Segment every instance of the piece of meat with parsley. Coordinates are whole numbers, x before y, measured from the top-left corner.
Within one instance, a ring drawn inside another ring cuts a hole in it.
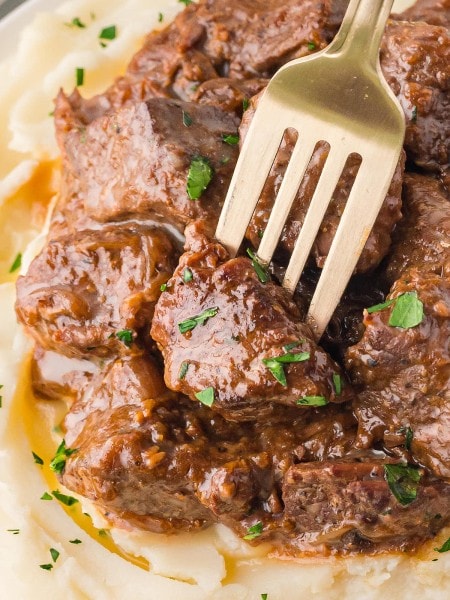
[[[183,255],[174,274],[157,304],[150,334],[163,352],[165,364],[165,379],[169,388],[182,392],[195,401],[202,401],[228,418],[237,420],[254,419],[271,412],[273,406],[279,404],[297,407],[299,411],[311,405],[324,405],[330,402],[344,402],[353,396],[344,379],[340,368],[314,341],[310,328],[301,321],[301,314],[284,289],[266,279],[265,274],[257,264],[245,256],[229,260],[223,247],[189,231],[188,236],[190,250]]]

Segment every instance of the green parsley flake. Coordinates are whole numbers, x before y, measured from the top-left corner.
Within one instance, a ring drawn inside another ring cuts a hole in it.
[[[392,305],[395,301],[395,299],[391,299],[382,303],[374,305],[366,309],[368,314],[372,314],[372,313],[381,311],[387,308]]]
[[[74,449],[67,448],[65,444],[65,440],[63,439],[57,449],[56,453],[49,466],[52,471],[58,474],[62,473],[65,467],[66,459],[78,451]]]
[[[260,282],[264,284],[270,281],[270,275],[267,267],[261,264],[257,258],[255,253],[248,247],[247,252],[248,256],[252,259],[252,266],[256,273]]]
[[[12,273],[20,269],[22,262],[22,254],[20,253],[18,253],[15,258],[9,270],[9,273]]]
[[[185,377],[187,373],[190,363],[186,361],[183,361],[181,364],[178,377],[179,380],[183,380]]]
[[[262,362],[265,364],[277,381],[286,387],[287,386],[286,373],[285,375],[283,364],[287,364],[301,362],[308,360],[310,357],[310,352],[303,352],[295,354],[288,352],[286,354],[279,356],[262,359]],[[295,345],[299,345],[296,342]]]
[[[189,318],[179,323],[178,325],[180,333],[184,334],[194,329],[198,324],[204,325],[208,319],[215,316],[218,313],[219,309],[218,307],[213,307],[203,311],[203,312],[198,315]]]
[[[441,553],[447,552],[450,551],[450,538],[448,538],[443,544],[440,548],[434,548],[435,551]]]
[[[45,493],[39,498],[42,500],[49,501],[53,500],[53,499],[52,495],[47,492],[43,492]]]
[[[244,113],[249,107],[249,100],[248,98],[244,98],[242,103],[243,111]]]
[[[188,283],[192,281],[193,277],[193,273],[192,272],[189,268],[185,268],[183,272],[182,278],[184,282],[184,283]]]
[[[263,526],[262,522],[257,522],[257,523],[248,528],[248,532],[247,533],[243,538],[244,540],[249,541],[253,540],[261,535],[263,531]]]
[[[401,295],[396,298],[395,305],[389,319],[389,325],[406,329],[416,327],[422,322],[424,317],[423,304],[418,297],[417,292],[407,292]]]
[[[316,44],[313,42],[311,41],[307,43],[308,50],[312,51],[316,49]]]
[[[50,571],[51,570],[53,569],[53,565],[51,564],[43,564],[39,565],[41,569]]]
[[[99,34],[99,39],[104,40],[113,40],[116,38],[117,32],[116,27],[115,25],[111,25],[101,30]]]
[[[168,286],[167,283],[165,283],[160,286],[160,291],[162,292],[166,291]]]
[[[104,537],[108,535],[108,531],[102,528],[98,530],[98,535],[102,537]]]
[[[3,397],[4,396],[0,395],[0,408],[2,408],[2,405]],[[0,389],[2,389],[4,387],[3,384],[0,384]]]
[[[71,22],[64,23],[65,26],[71,27],[86,28],[86,25],[81,21],[79,17],[74,17]]]
[[[50,553],[53,561],[55,564],[60,555],[59,551],[53,548],[50,548]]]
[[[415,123],[417,122],[418,110],[417,106],[413,106],[412,108],[411,115],[411,120],[414,124]]]
[[[268,598],[268,594],[266,593],[262,593],[261,596],[261,600],[267,600]]]
[[[77,545],[82,543],[82,541],[80,539],[76,538],[72,540],[69,540],[69,543]]]
[[[384,467],[384,472],[385,478],[392,493],[400,504],[404,506],[408,505],[416,499],[421,475],[420,471],[416,468],[405,465],[397,464],[386,464]]]
[[[14,535],[18,535],[20,533],[20,529],[8,529],[5,531],[12,533]]]
[[[76,87],[77,86],[82,86],[84,83],[84,68],[77,67],[75,70]]]
[[[34,462],[39,465],[43,465],[44,463],[43,459],[37,455],[34,451],[32,451],[33,459],[34,457]]]
[[[178,0],[178,1],[186,6],[190,5],[191,4],[193,0]]]
[[[133,331],[129,329],[126,329],[116,332],[116,337],[128,347],[132,346],[133,340]]]
[[[69,507],[79,502],[78,499],[75,498],[71,496],[66,495],[62,493],[57,490],[53,490],[55,491],[52,491],[52,495],[63,504]]]
[[[214,400],[215,391],[213,387],[209,387],[199,392],[195,393],[195,397],[203,404],[209,407],[213,406]]]
[[[235,134],[223,134],[222,137],[222,141],[227,144],[233,146],[238,144],[239,142],[239,135]]]
[[[183,124],[185,127],[189,127],[193,124],[193,120],[191,116],[187,112],[183,110],[182,113],[182,120]]]
[[[403,427],[399,429],[399,433],[405,435],[405,441],[404,445],[406,449],[408,452],[411,448],[411,444],[414,436],[414,433],[410,426],[407,427]]]
[[[158,22],[161,22],[159,23],[163,22],[164,16],[162,12],[159,12],[158,15]]]
[[[342,380],[340,374],[334,373],[333,376],[333,383],[336,395],[338,396],[341,394],[342,390]]]
[[[297,405],[310,406],[324,406],[328,404],[328,400],[323,396],[305,396],[298,400],[297,401]]]
[[[198,200],[201,196],[208,186],[213,176],[213,170],[207,158],[199,156],[192,159],[188,173],[186,189],[188,195],[191,200]]]

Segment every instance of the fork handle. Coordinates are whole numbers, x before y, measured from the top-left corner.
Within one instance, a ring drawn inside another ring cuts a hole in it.
[[[334,39],[324,53],[331,55],[336,54],[350,54],[360,61],[364,61],[375,70],[378,64],[379,48],[381,40],[394,0],[350,0],[349,4],[340,28]]]

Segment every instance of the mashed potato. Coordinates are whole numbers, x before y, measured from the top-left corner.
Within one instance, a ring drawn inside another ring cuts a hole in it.
[[[29,344],[16,324],[13,307],[15,273],[8,272],[18,252],[23,253],[22,270],[40,248],[46,212],[58,185],[57,153],[51,117],[52,99],[60,86],[71,91],[77,66],[85,69],[84,95],[101,92],[124,67],[147,30],[167,22],[183,5],[175,0],[75,0],[60,6],[56,12],[36,15],[32,24],[23,31],[16,53],[0,65],[0,78],[5,84],[0,92],[0,223],[2,242],[0,249],[0,378],[2,402],[0,417],[0,600],[80,599],[107,600],[149,599],[168,600],[257,600],[267,595],[267,600],[326,599],[399,599],[444,600],[450,598],[450,554],[438,554],[432,549],[448,538],[448,532],[424,548],[419,556],[395,555],[374,558],[281,560],[268,556],[266,547],[251,548],[221,525],[204,532],[167,537],[148,533],[132,533],[116,530],[107,531],[90,506],[83,502],[84,515],[78,504],[68,510],[56,499],[44,500],[58,485],[46,467],[58,440],[58,431],[52,431],[52,424],[58,422],[62,408],[57,402],[36,401],[31,397],[27,356]],[[98,31],[112,24],[117,25],[118,37],[102,49],[99,44]],[[31,451],[44,458],[44,466],[36,464]],[[76,16],[86,27],[70,26]]]

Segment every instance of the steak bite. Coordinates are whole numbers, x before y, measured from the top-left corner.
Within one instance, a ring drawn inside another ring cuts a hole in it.
[[[87,215],[99,221],[111,221],[137,215],[141,217],[156,214],[182,229],[191,220],[201,218],[206,222],[216,224],[237,157],[237,148],[225,142],[223,138],[228,135],[237,135],[238,119],[215,106],[201,106],[176,100],[152,99],[147,102],[125,107],[98,119],[82,130],[76,123],[76,117],[72,114],[73,124],[68,131],[62,131],[59,135],[66,159],[69,174],[73,179]],[[187,184],[194,160],[204,170],[208,171],[210,181],[204,182],[204,187],[195,198],[188,195]],[[65,97],[60,95],[56,109],[62,128],[71,113]]]
[[[386,197],[356,266],[356,272],[361,273],[374,269],[388,252],[394,227],[401,217],[401,189],[405,158],[402,152]],[[255,249],[259,246],[261,236],[267,225],[279,189],[297,139],[293,131],[288,130],[284,136],[279,150],[270,171],[246,234]],[[318,267],[323,267],[347,201],[355,177],[358,171],[359,161],[355,155],[350,155],[341,177],[335,189],[312,249],[312,254]],[[328,154],[326,147],[322,144],[315,151],[298,191],[280,239],[280,248],[290,255],[301,230],[310,203]],[[240,129],[240,138],[244,139],[257,105],[258,98],[253,98],[250,109],[244,113]]]
[[[450,37],[448,31],[444,28],[420,22],[402,22],[390,21],[383,38],[380,53],[381,66],[385,79],[397,97],[405,113],[406,121],[405,149],[409,160],[424,169],[448,175],[450,150]]]
[[[394,17],[403,21],[422,21],[430,24],[448,27],[450,27],[450,0],[416,0],[412,6]]]
[[[276,404],[297,406],[300,411],[304,406],[346,401],[353,396],[348,385],[337,393],[334,381],[343,377],[340,368],[314,341],[310,328],[301,321],[301,315],[286,291],[272,282],[262,283],[249,258],[240,257],[229,260],[224,247],[209,242],[204,238],[189,241],[191,249],[181,257],[179,265],[157,304],[150,334],[163,352],[165,364],[165,380],[169,388],[186,394],[194,401],[200,400],[230,419],[241,420],[254,419],[270,412]]]
[[[375,551],[381,547],[384,551],[396,549],[409,550],[436,534],[445,522],[449,521],[450,486],[442,482],[425,477],[423,470],[417,472],[420,478],[416,491],[417,497],[405,507],[395,498],[386,480],[384,463],[367,456],[363,462],[332,461],[319,463],[305,463],[292,466],[287,473],[283,483],[283,497],[286,521],[291,523],[293,530],[293,544],[316,552],[321,545],[334,551],[348,552]]]
[[[449,273],[450,255],[448,236],[435,225],[444,226],[450,215],[450,204],[439,191],[439,183],[417,176],[407,177],[405,203],[407,217],[399,231],[388,273],[399,277],[392,287],[388,297],[389,306],[364,315],[365,332],[360,342],[347,351],[347,366],[353,381],[361,390],[355,405],[359,425],[358,444],[363,447],[370,447],[380,441],[402,453],[408,445],[416,460],[443,479],[450,479],[450,281]],[[401,296],[407,299],[406,312],[416,311],[418,319],[409,325],[398,326],[392,316]],[[406,434],[410,429],[413,441],[406,441]]]
[[[176,263],[177,252],[168,234],[154,228],[129,224],[121,227],[108,227],[95,231],[82,231],[73,236],[68,235],[49,242],[31,264],[26,275],[18,279],[16,310],[18,318],[43,348],[51,349],[71,357],[100,357],[133,352],[133,344],[139,331],[150,323],[161,286],[170,277]]]

